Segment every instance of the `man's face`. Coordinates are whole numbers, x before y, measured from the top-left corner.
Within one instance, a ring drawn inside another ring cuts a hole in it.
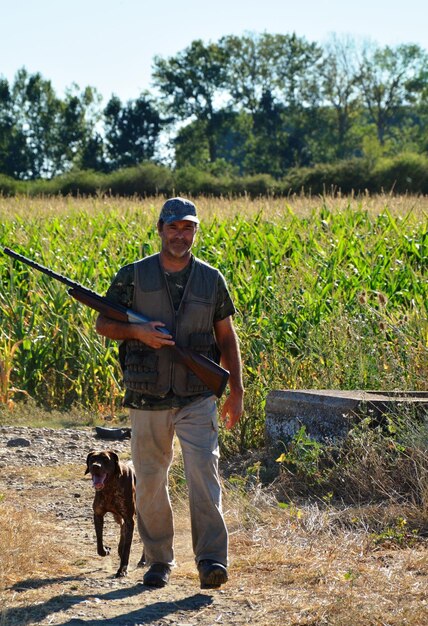
[[[197,229],[197,226],[194,222],[187,220],[174,221],[170,224],[163,224],[161,228],[158,225],[158,230],[162,244],[162,252],[168,256],[178,259],[182,258],[189,254],[194,241]]]

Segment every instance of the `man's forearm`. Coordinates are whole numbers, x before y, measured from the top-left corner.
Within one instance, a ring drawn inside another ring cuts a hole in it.
[[[227,397],[222,408],[221,417],[224,421],[227,429],[233,428],[240,418],[243,412],[243,402],[244,392],[242,378],[242,365],[238,338],[233,325],[231,316],[215,324],[215,331],[216,337],[221,353],[221,361],[224,367],[230,371],[229,384],[230,393]]]
[[[231,316],[215,323],[214,327],[215,331],[216,340],[221,353],[221,363],[230,372],[229,385],[231,390],[242,393],[243,392],[242,371],[242,364],[238,337],[234,328]]]
[[[96,330],[98,334],[114,340],[124,340],[137,339],[137,324],[135,324],[117,321],[100,314],[97,318],[96,323]]]
[[[242,369],[242,365],[239,347],[238,343],[234,344],[227,345],[222,353],[221,364],[230,372],[229,385],[230,389],[236,392],[243,392]]]
[[[234,329],[232,328],[222,340],[220,344],[221,356],[221,363],[230,372],[229,385],[230,389],[234,391],[243,393],[242,368],[242,364],[238,338]]]

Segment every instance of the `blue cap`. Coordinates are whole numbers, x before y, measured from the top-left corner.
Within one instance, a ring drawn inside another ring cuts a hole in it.
[[[159,215],[159,220],[162,220],[165,224],[169,224],[175,221],[186,220],[199,224],[199,220],[196,214],[196,207],[190,200],[180,197],[176,197],[167,200],[164,204]]]

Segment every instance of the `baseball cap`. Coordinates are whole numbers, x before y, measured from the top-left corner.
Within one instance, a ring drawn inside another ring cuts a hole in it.
[[[167,200],[162,207],[159,217],[164,223],[169,224],[175,221],[184,220],[188,220],[199,224],[199,220],[196,214],[196,207],[190,200],[180,197],[176,197]]]

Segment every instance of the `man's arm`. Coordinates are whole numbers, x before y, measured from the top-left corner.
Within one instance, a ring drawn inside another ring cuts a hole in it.
[[[242,365],[238,339],[233,325],[232,316],[229,316],[224,319],[213,323],[216,338],[221,354],[221,363],[230,373],[229,383],[230,395],[226,398],[220,418],[226,422],[226,428],[231,429],[237,423],[243,412],[243,396],[244,392],[242,378]]]
[[[175,344],[171,335],[167,335],[159,331],[157,327],[162,327],[166,325],[159,321],[152,321],[145,323],[131,323],[116,321],[101,314],[97,316],[96,325],[96,330],[98,334],[114,340],[138,340],[155,349],[168,345],[170,346]]]

